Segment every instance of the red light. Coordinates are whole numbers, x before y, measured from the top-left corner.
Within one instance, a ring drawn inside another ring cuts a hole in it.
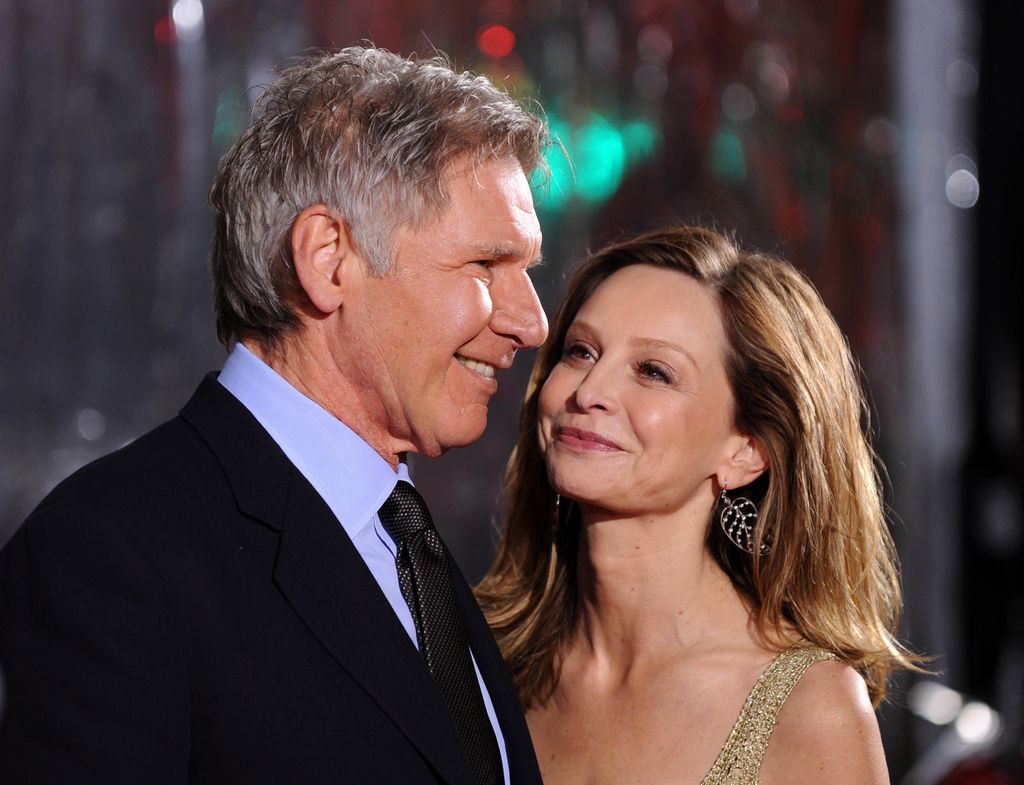
[[[175,32],[173,23],[170,17],[165,16],[159,19],[154,26],[154,39],[158,45],[165,46],[172,44],[175,39]]]
[[[500,59],[509,55],[513,50],[515,43],[515,35],[509,28],[499,24],[494,24],[482,28],[477,34],[477,45],[481,52],[494,59]]]

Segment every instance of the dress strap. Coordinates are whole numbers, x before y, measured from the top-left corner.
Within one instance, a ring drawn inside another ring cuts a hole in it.
[[[753,687],[717,759],[700,785],[757,785],[758,772],[771,734],[775,726],[779,712],[795,685],[812,664],[819,661],[839,658],[831,652],[820,648],[794,647],[778,655],[770,662]]]

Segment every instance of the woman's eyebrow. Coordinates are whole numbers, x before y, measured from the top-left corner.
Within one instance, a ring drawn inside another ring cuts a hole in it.
[[[693,354],[681,345],[673,342],[660,339],[644,338],[634,338],[630,340],[630,345],[644,349],[650,349],[665,348],[683,355],[693,366],[699,370],[701,366],[696,359]]]

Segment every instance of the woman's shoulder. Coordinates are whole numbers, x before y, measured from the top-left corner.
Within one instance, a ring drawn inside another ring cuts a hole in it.
[[[811,655],[811,663],[793,687],[781,709],[761,766],[760,785],[789,782],[871,785],[889,783],[877,720],[863,679],[852,667],[833,657]]]

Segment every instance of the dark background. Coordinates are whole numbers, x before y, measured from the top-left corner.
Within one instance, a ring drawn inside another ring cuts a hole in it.
[[[224,354],[214,338],[207,253],[213,220],[205,197],[216,162],[245,122],[247,109],[274,65],[305,50],[368,41],[402,53],[446,51],[458,66],[489,74],[521,98],[539,100],[574,161],[575,180],[556,159],[551,191],[538,194],[547,263],[534,278],[550,315],[559,300],[567,269],[607,239],[678,220],[735,229],[743,242],[783,254],[811,276],[851,341],[872,396],[877,446],[888,468],[888,500],[905,574],[904,636],[914,648],[932,655],[935,679],[1000,710],[1002,770],[1019,772],[1024,660],[1020,309],[1022,248],[1014,196],[1024,182],[1020,6],[1010,0],[832,0],[688,0],[479,2],[278,0],[0,0],[0,544],[53,485],[76,468],[174,415],[206,371],[220,367]],[[509,452],[531,358],[525,355],[504,379],[483,440],[436,461],[414,461],[413,472],[468,575],[480,577],[493,550],[501,468]],[[932,755],[943,728],[913,716],[905,677],[881,715],[893,780],[938,781],[910,767]]]

